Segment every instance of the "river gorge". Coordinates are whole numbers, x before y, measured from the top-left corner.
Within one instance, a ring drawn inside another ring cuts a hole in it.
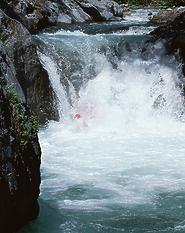
[[[172,55],[166,53],[163,41],[150,42],[150,33],[155,27],[147,25],[149,12],[156,13],[158,9],[138,9],[123,21],[104,23],[89,23],[81,25],[67,25],[61,28],[57,27],[33,36],[38,46],[38,54],[44,69],[48,72],[52,87],[56,95],[57,106],[59,114],[59,121],[51,121],[38,132],[42,151],[42,162],[41,171],[42,177],[40,201],[41,211],[37,220],[24,228],[20,233],[112,233],[123,232],[128,233],[185,232],[185,149],[184,145],[185,125],[182,66],[178,54]],[[79,119],[75,118],[76,113],[80,115]]]

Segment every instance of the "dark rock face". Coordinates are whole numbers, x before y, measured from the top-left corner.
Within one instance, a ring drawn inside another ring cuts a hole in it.
[[[25,96],[25,100],[34,112],[40,118],[41,122],[45,122],[49,119],[57,119],[57,112],[55,106],[53,106],[54,100],[54,95],[51,88],[50,83],[47,72],[43,68],[40,62],[37,54],[36,47],[28,30],[20,23],[10,18],[0,11],[0,31],[1,39],[9,56],[10,60],[12,60],[15,68],[14,73],[15,78],[13,82],[16,85],[20,85],[22,89]],[[17,92],[20,94],[20,91]]]
[[[183,12],[172,21],[159,27],[152,32],[151,35],[153,35],[154,39],[162,39],[165,41],[167,49],[169,53],[173,53],[178,50],[179,50],[181,56],[183,61],[183,72],[185,76],[185,12]]]
[[[90,15],[89,15],[85,12],[83,10],[78,3],[74,0],[56,0],[56,4],[58,5],[59,9],[59,16],[57,20],[56,19],[56,24],[66,22],[64,21],[63,20],[63,16],[68,17],[69,22],[74,23],[76,22],[81,23],[85,22],[92,21],[92,19]]]
[[[42,123],[57,116],[53,105],[54,99],[47,72],[43,69],[41,64],[37,55],[36,47],[28,30],[18,20],[20,19],[14,14],[12,15],[13,19],[7,16],[4,12],[0,10],[0,188],[0,231],[3,233],[12,233],[23,225],[37,217],[39,210],[38,200],[40,183],[40,172],[41,152],[37,134],[38,123],[33,114],[37,115]],[[6,2],[1,1],[0,6],[5,3],[3,10],[8,14],[11,15],[12,8],[6,8]]]
[[[91,21],[98,21],[117,20],[122,18],[123,14],[123,8],[119,4],[112,0],[81,0],[83,1],[75,0],[41,0],[37,1],[33,0],[6,0],[2,0],[4,4],[0,3],[0,8],[4,7],[9,16],[11,15],[27,27],[28,30],[33,33],[36,33],[45,28],[54,25],[61,23],[68,23],[77,22],[79,23]]]
[[[92,17],[93,21],[102,21],[117,20],[121,19],[121,18],[123,15],[123,10],[121,7],[121,6],[114,2],[110,1],[104,1],[90,0],[86,0],[82,2],[81,1],[77,2],[80,6],[86,13]]]
[[[160,25],[162,25],[166,23],[173,22],[177,16],[178,16],[185,11],[185,8],[180,8],[176,7],[176,8],[163,9],[159,11],[156,15],[152,16],[150,20],[150,23]]]
[[[34,115],[38,116],[41,123],[45,123],[47,120],[59,118],[55,105],[55,97],[51,87],[47,72],[43,68],[39,60],[35,43],[30,33],[36,33],[47,27],[65,22],[68,23],[78,22],[99,21],[121,19],[123,14],[123,10],[118,4],[111,0],[85,0],[81,1],[75,0],[0,0],[0,188],[0,231],[3,233],[12,233],[28,222],[36,218],[39,211],[38,201],[40,182],[40,173],[41,151],[37,134],[38,124]]]
[[[0,43],[0,188],[0,226],[1,232],[11,233],[29,221],[37,217],[39,209],[37,198],[38,200],[40,181],[40,159],[41,153],[36,130],[31,122],[31,115],[24,102],[25,100],[19,85],[15,86],[10,86],[12,77],[13,79],[14,70],[14,66],[3,49],[2,43]],[[26,125],[22,126],[23,121],[31,123],[30,127],[26,128]],[[19,94],[20,98],[16,95],[16,90],[19,90]],[[8,88],[12,91],[8,94]]]

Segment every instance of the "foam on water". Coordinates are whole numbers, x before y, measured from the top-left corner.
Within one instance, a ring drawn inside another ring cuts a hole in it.
[[[78,37],[79,36],[89,36],[81,31],[77,30],[73,31],[68,31],[70,30],[67,31],[62,29],[60,30],[56,31],[58,32],[52,33],[44,33],[45,35],[53,37],[51,36],[55,37],[54,38],[58,36],[74,36]]]
[[[128,15],[124,17],[125,20],[131,22],[137,22],[142,23],[147,22],[149,21],[151,16],[150,14],[155,14],[160,10],[156,8],[157,9],[144,8],[146,9],[131,9],[130,15],[129,13]]]
[[[154,61],[145,61],[139,60],[121,62],[117,71],[113,70],[107,61],[104,61],[104,68],[95,79],[88,82],[86,86],[81,89],[79,99],[73,104],[74,106],[68,113],[68,118],[61,118],[60,123],[52,122],[47,129],[40,132],[40,138],[44,155],[43,162],[43,169],[50,173],[55,174],[55,179],[49,178],[43,181],[43,188],[49,187],[54,185],[53,193],[67,189],[72,186],[81,185],[85,185],[103,189],[110,197],[96,200],[58,200],[60,204],[61,208],[100,208],[114,202],[128,204],[148,201],[155,197],[155,193],[164,190],[173,190],[184,189],[185,185],[184,157],[183,136],[185,129],[182,116],[183,102],[180,91],[175,85],[175,79],[177,79],[177,72],[168,67],[159,65]],[[81,119],[78,120],[73,117],[75,113],[80,113]],[[157,103],[156,108],[153,106],[159,97],[162,97],[161,102]],[[150,66],[150,73],[145,69]]]
[[[79,30],[69,31],[69,30],[67,31],[63,29],[62,29],[54,33],[44,33],[44,35],[46,35],[56,40],[60,38],[61,36],[66,37],[70,36],[79,37],[97,37],[97,35],[101,36],[105,36],[108,34],[106,33],[98,33],[91,35],[89,35],[84,32]],[[117,32],[113,32],[114,37],[115,36],[132,35],[146,35],[148,34],[156,28],[153,26],[131,26],[131,27],[120,30]]]
[[[96,76],[81,87],[77,98],[72,98],[72,107],[68,102],[65,90],[60,83],[60,77],[56,71],[58,67],[52,59],[40,53],[42,62],[48,72],[60,103],[65,106],[61,107],[62,114],[59,122],[50,122],[47,128],[40,131],[39,136],[42,148],[43,156],[42,171],[43,175],[42,184],[42,198],[51,201],[59,211],[74,211],[80,217],[76,218],[73,212],[66,212],[70,217],[70,222],[61,225],[61,231],[68,232],[99,232],[101,227],[102,232],[116,232],[117,227],[113,228],[107,225],[105,215],[98,226],[101,217],[98,213],[108,214],[112,216],[110,221],[114,221],[113,216],[119,212],[119,217],[123,215],[128,218],[133,215],[124,210],[141,206],[139,211],[147,210],[156,211],[160,196],[164,193],[185,193],[185,157],[184,136],[185,132],[183,99],[178,83],[180,67],[175,69],[160,63],[157,56],[150,60],[143,60],[139,58],[128,57],[118,62],[118,66],[115,70],[105,56],[97,53],[98,71]],[[88,221],[84,224],[89,225],[94,214],[96,215],[93,225],[93,231],[88,230],[84,231],[82,221]],[[81,115],[81,119],[73,119],[76,113]],[[182,224],[171,230],[175,230],[183,228]],[[84,215],[89,216],[89,220],[83,220]],[[117,232],[122,232],[120,227]],[[90,218],[89,213],[93,214]],[[141,230],[137,232],[145,232]]]

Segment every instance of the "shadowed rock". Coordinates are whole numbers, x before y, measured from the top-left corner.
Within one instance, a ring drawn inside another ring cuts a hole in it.
[[[151,17],[150,23],[156,24],[161,25],[159,24],[163,24],[174,21],[175,18],[185,11],[185,10],[184,6],[183,8],[172,8],[164,9],[160,10],[157,14]]]
[[[1,39],[8,54],[10,60],[12,60],[14,65],[14,80],[11,81],[13,86],[21,85],[27,103],[31,108],[34,112],[40,118],[41,122],[45,122],[49,119],[56,119],[57,115],[55,109],[54,102],[54,98],[50,84],[47,72],[43,69],[38,57],[35,45],[29,32],[22,24],[17,21],[13,20],[0,11],[0,29]],[[16,93],[20,94],[19,91]]]
[[[94,1],[86,0],[81,1],[75,0],[38,0],[40,1],[32,0],[8,0],[10,1],[4,0],[0,5],[1,9],[6,12],[10,16],[24,24],[28,30],[32,33],[36,33],[48,27],[60,24],[61,23],[71,23],[75,22],[80,23],[94,21],[120,20],[123,15],[123,8],[119,4],[112,0],[92,0]]]
[[[156,40],[162,39],[166,41],[166,46],[169,53],[173,53],[178,50],[179,50],[180,54],[182,58],[183,64],[183,72],[185,76],[185,12],[184,12],[179,15],[171,22],[169,22],[161,26],[154,30],[151,34],[155,39]]]
[[[0,226],[1,232],[11,233],[31,220],[37,217],[39,209],[37,198],[38,200],[40,181],[40,160],[41,152],[37,135],[37,131],[32,120],[31,112],[29,110],[26,106],[23,92],[18,84],[13,83],[12,80],[15,80],[15,69],[13,64],[6,53],[1,42],[0,43],[0,188]],[[29,127],[25,124],[29,122]]]

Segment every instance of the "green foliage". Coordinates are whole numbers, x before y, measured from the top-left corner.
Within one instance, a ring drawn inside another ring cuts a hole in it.
[[[12,112],[12,118],[14,121],[15,126],[17,135],[18,135],[20,140],[21,146],[26,146],[28,142],[31,137],[35,136],[38,131],[39,126],[39,122],[37,118],[31,114],[26,112],[25,108],[22,105],[18,96],[17,95],[10,86],[6,86],[5,89],[9,98],[9,100]]]
[[[3,41],[3,37],[1,32],[0,35],[0,41]]]
[[[4,49],[7,55],[10,56],[11,54],[11,49],[10,48],[5,41],[3,37],[3,35],[0,31],[0,40],[2,43],[4,47]]]
[[[4,49],[7,55],[10,56],[11,55],[11,51],[10,47],[8,47],[4,42]]]

